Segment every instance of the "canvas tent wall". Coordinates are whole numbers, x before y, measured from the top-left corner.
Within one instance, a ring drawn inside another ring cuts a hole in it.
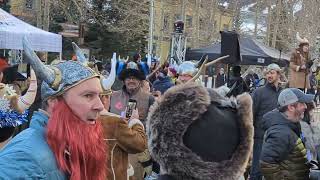
[[[23,49],[22,42],[23,37],[26,35],[32,46],[35,51],[56,52],[62,53],[62,36],[57,34],[52,33],[42,30],[20,20],[12,15],[1,9],[0,10],[0,49],[8,49],[21,50]]]
[[[240,37],[239,42],[240,40],[240,53],[242,57],[241,65],[254,65],[267,66],[268,64],[275,63],[279,64],[281,66],[288,66],[289,64],[290,57],[276,49],[269,47],[258,41],[248,37]],[[211,60],[215,59],[220,57],[221,47],[221,43],[217,43],[203,48],[193,49],[188,49],[186,53],[186,60],[199,60],[203,54],[207,54]]]

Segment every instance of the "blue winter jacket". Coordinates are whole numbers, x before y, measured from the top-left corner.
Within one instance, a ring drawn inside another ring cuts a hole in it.
[[[167,89],[168,89],[172,87],[173,85],[174,87],[174,85],[171,80],[170,77],[166,76],[164,77],[160,77],[155,81],[154,81],[152,86],[155,91],[160,91],[162,95]]]
[[[59,169],[54,155],[46,141],[45,133],[48,120],[48,116],[42,112],[38,111],[34,113],[31,122],[30,127],[20,133],[9,142],[0,152],[0,179],[39,179],[54,180],[67,179],[66,175],[61,171]]]

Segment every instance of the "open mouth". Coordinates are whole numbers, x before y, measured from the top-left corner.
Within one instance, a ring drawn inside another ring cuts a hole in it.
[[[94,119],[89,119],[85,121],[86,123],[91,124],[92,124],[92,125],[96,123],[96,120]]]

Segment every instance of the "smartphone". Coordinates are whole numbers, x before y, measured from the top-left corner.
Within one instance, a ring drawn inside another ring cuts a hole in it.
[[[129,99],[126,109],[126,118],[130,118],[134,109],[136,109],[137,105],[137,101],[133,99]]]

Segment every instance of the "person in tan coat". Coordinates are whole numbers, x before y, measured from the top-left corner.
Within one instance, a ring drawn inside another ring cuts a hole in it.
[[[120,72],[118,77],[124,84],[123,89],[113,92],[111,96],[109,112],[119,115],[126,111],[126,108],[130,98],[137,101],[137,109],[139,112],[139,120],[145,125],[145,120],[148,114],[149,108],[154,102],[154,98],[149,92],[145,92],[142,88],[143,82],[146,78],[145,74],[143,73],[142,69],[139,65],[132,61],[127,63],[125,68]],[[134,170],[133,180],[142,180],[146,176],[152,174],[152,168],[153,164],[147,148],[143,153],[133,154],[129,153],[129,161],[132,166]]]
[[[308,78],[309,70],[309,65],[311,62],[311,60],[309,60],[309,43],[307,39],[305,38],[301,38],[297,32],[297,39],[299,43],[299,48],[295,49],[291,56],[290,60],[289,79],[289,87],[298,88],[303,91],[307,88],[309,88],[309,82]]]
[[[122,118],[118,115],[106,111],[102,111],[100,119],[104,129],[104,136],[107,143],[108,148],[107,161],[107,180],[125,180],[134,173],[132,166],[128,162],[128,154],[134,154],[143,152],[147,147],[147,141],[145,133],[144,127],[140,120],[133,118],[134,114],[130,120]],[[136,116],[138,116],[138,112],[136,110]]]
[[[139,119],[139,114],[138,110],[134,110],[130,119],[123,118],[119,115],[108,112],[110,105],[110,99],[112,92],[111,88],[114,82],[115,78],[115,70],[116,60],[114,57],[112,60],[112,67],[111,72],[108,78],[102,78],[101,80],[104,91],[100,94],[100,98],[104,106],[104,110],[100,114],[100,120],[102,123],[104,131],[104,137],[108,148],[107,153],[107,180],[124,180],[129,179],[129,176],[133,176],[134,172],[133,168],[128,161],[128,154],[134,154],[143,152],[147,147],[147,141],[144,126]]]

